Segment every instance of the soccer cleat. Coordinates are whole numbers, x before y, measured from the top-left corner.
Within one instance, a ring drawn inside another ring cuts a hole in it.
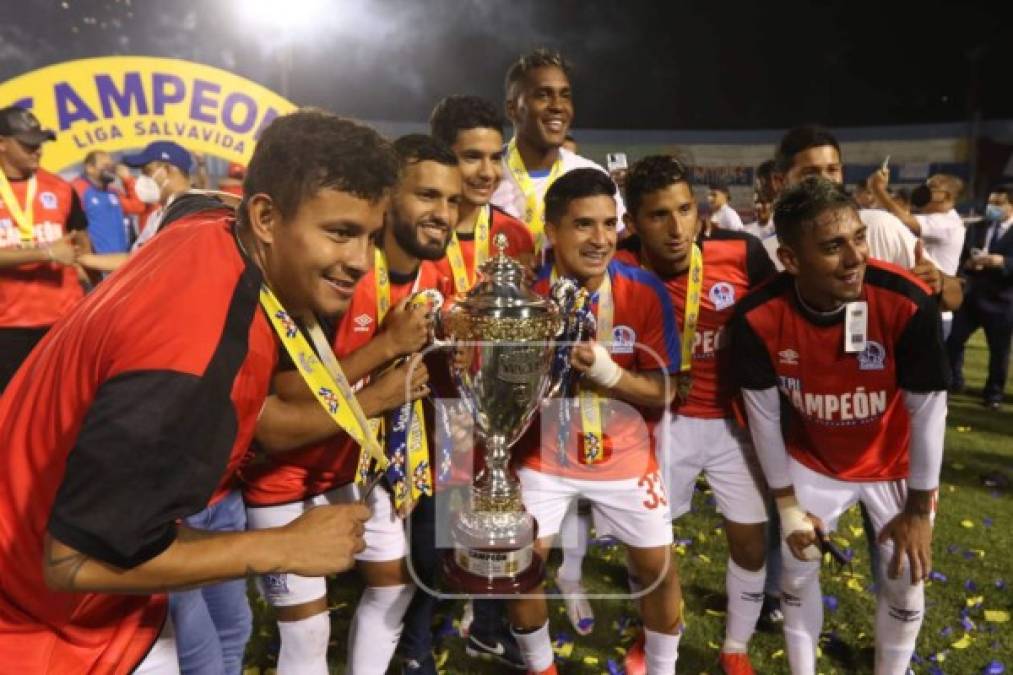
[[[562,594],[575,597],[563,597],[567,615],[575,631],[583,637],[593,632],[595,621],[593,610],[589,602],[585,596],[587,592],[579,581],[570,581],[557,577],[557,585]]]
[[[624,667],[626,675],[646,675],[645,633],[642,630],[638,635],[636,641],[631,645],[626,654],[624,661]]]
[[[473,631],[468,637],[466,648],[468,656],[479,658],[489,658],[516,670],[525,670],[527,667],[516,641],[507,631],[497,635],[476,635]]]
[[[739,652],[721,652],[719,655],[719,663],[725,675],[756,675],[749,659],[748,654]]]

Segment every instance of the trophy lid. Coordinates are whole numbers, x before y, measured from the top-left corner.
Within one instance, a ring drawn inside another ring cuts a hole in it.
[[[552,313],[557,310],[552,302],[532,292],[528,280],[529,272],[520,262],[506,254],[508,243],[507,237],[502,233],[498,233],[492,241],[498,253],[482,264],[478,271],[478,280],[465,296],[458,298],[457,304],[469,313],[502,313],[508,315],[535,313]]]

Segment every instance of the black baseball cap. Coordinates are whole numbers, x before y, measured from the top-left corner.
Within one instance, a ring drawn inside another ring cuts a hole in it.
[[[52,141],[56,140],[56,134],[51,129],[43,129],[39,121],[31,111],[17,106],[8,106],[0,110],[0,136],[12,137],[28,145],[38,146],[47,141]]]

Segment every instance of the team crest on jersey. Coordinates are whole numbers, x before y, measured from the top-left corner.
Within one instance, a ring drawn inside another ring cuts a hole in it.
[[[865,349],[858,355],[859,370],[883,370],[885,366],[886,350],[880,343],[869,340],[866,343]]]
[[[56,195],[52,192],[48,191],[40,192],[39,198],[41,202],[46,209],[58,209],[58,201]]]
[[[368,314],[364,313],[352,319],[355,326],[353,329],[356,332],[369,332],[369,327],[373,320]]]
[[[610,351],[615,354],[629,354],[633,353],[636,342],[636,334],[634,330],[628,326],[622,325],[614,327],[612,334],[612,343]]]
[[[116,195],[111,193],[109,193],[108,198],[109,198],[109,202],[114,205],[118,205],[119,201]]]
[[[267,574],[261,575],[262,582],[268,595],[288,594],[289,590],[287,584],[287,574],[282,573],[276,574]]]
[[[710,299],[716,310],[720,311],[732,306],[735,301],[735,290],[733,286],[726,282],[718,282],[712,286],[709,292]]]
[[[779,362],[788,365],[798,365],[799,353],[790,347],[778,353]]]

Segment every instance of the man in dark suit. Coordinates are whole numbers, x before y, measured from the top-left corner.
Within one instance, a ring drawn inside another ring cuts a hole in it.
[[[984,220],[969,227],[960,261],[960,275],[966,282],[963,304],[954,316],[952,331],[946,343],[953,373],[953,391],[963,389],[962,368],[965,342],[979,326],[984,329],[990,354],[987,380],[983,391],[984,405],[997,411],[1001,404],[1007,375],[1013,326],[1013,184],[994,188],[989,197]]]

